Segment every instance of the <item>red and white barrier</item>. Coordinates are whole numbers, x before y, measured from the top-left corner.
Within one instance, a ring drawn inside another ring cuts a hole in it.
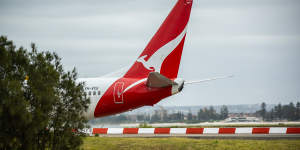
[[[295,127],[264,127],[262,128],[259,127],[255,128],[94,128],[89,131],[92,131],[92,134],[300,134],[300,128]]]

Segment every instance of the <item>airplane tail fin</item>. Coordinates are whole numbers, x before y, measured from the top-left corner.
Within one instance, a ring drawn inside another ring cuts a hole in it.
[[[150,72],[157,72],[161,74],[170,79],[177,78],[184,42],[186,34],[186,30],[190,15],[193,0],[178,0],[178,1],[162,24],[139,57],[123,77],[136,78],[146,78]]]

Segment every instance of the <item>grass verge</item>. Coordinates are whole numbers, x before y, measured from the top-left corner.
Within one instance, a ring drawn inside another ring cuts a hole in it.
[[[173,137],[167,138],[127,138],[105,137],[84,137],[84,143],[81,148],[87,150],[100,150],[98,149],[105,150],[149,150],[147,149],[156,150],[192,150],[196,149],[207,150],[268,150],[295,150],[300,149],[300,140],[249,140],[227,139],[202,139],[180,138]]]

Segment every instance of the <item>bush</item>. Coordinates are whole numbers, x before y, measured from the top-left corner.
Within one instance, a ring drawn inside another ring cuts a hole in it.
[[[57,54],[48,51],[44,52],[38,52],[35,43],[31,45],[32,50],[29,52],[25,49],[21,47],[17,49],[12,41],[8,41],[6,37],[0,36],[0,98],[1,102],[0,109],[0,149],[47,149],[78,149],[82,141],[78,133],[71,131],[85,128],[86,119],[81,115],[88,108],[89,100],[84,94],[83,87],[83,83],[76,83],[77,74],[75,70],[68,72],[64,72],[60,59]]]

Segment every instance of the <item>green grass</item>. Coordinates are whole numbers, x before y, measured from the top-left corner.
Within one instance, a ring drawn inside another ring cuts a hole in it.
[[[226,139],[202,139],[180,138],[173,137],[167,138],[128,138],[106,137],[84,137],[84,143],[81,148],[88,150],[146,150],[150,149],[151,150],[192,150],[196,149],[205,150],[295,150],[300,149],[300,140],[248,140]]]

